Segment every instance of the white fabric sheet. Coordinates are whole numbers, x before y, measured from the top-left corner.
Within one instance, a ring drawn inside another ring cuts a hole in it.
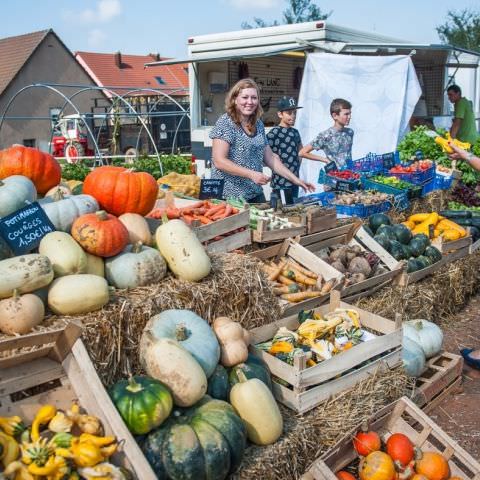
[[[303,107],[297,114],[296,127],[300,132],[304,146],[313,141],[317,134],[334,124],[328,109],[333,98],[344,98],[352,103],[352,119],[350,125],[354,132],[352,159],[361,158],[370,152],[381,154],[394,151],[399,140],[408,128],[408,122],[421,95],[421,88],[411,59],[407,56],[360,56],[320,53],[314,53],[307,56],[298,104]],[[299,177],[316,185],[320,170],[324,163],[303,159]],[[318,185],[317,191],[323,191],[323,185]]]

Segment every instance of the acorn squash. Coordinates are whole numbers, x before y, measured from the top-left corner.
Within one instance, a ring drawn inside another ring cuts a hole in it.
[[[247,379],[257,378],[266,384],[269,389],[272,390],[272,384],[270,374],[268,367],[265,362],[259,358],[249,353],[247,361],[231,369],[229,374],[229,378],[230,386],[237,384],[239,380],[236,369],[239,369],[243,372]]]
[[[406,258],[405,256],[405,252],[402,244],[396,240],[392,240],[394,241],[391,241],[390,251],[389,251],[392,256],[397,260],[401,260]]]
[[[432,259],[434,263],[438,262],[442,259],[442,255],[441,253],[436,247],[432,246],[428,246],[425,250],[424,255]]]
[[[375,214],[370,216],[369,219],[369,225],[373,233],[377,233],[378,228],[383,225],[391,225],[391,221],[389,217],[386,215],[381,213],[379,214]]]
[[[229,377],[226,369],[222,365],[218,364],[215,369],[211,376],[209,377],[208,382],[207,394],[213,398],[219,400],[228,401],[230,389]]]
[[[393,227],[389,225],[383,225],[378,228],[376,235],[380,235],[381,234],[386,235],[388,239],[392,241],[397,240]]]
[[[391,242],[389,238],[384,234],[378,234],[374,236],[374,240],[387,251],[389,251],[390,250]]]
[[[415,235],[409,243],[409,247],[411,251],[412,255],[412,256],[417,257],[423,254],[427,246],[426,243],[423,237],[422,239],[420,235]]]
[[[412,238],[412,234],[410,230],[405,225],[401,224],[397,224],[392,227],[396,238],[399,242],[405,245],[409,243]]]

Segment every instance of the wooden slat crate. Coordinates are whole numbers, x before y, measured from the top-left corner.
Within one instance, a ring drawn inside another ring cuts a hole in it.
[[[335,244],[336,243],[342,243],[349,242],[353,237],[355,233],[361,225],[359,221],[350,223],[334,227],[315,234],[305,235],[301,237],[299,243],[311,252],[316,252],[324,248]]]
[[[203,226],[196,222],[192,227],[200,241],[206,246],[206,250],[211,253],[220,253],[229,252],[251,244],[251,235],[249,225],[250,214],[248,209],[239,212],[239,213]],[[156,229],[162,224],[161,220],[146,217],[146,219],[149,225],[151,232],[155,233]],[[223,238],[215,239],[223,235],[228,235]],[[235,231],[243,229],[237,232]]]
[[[478,250],[480,247],[480,239],[472,243],[469,249],[469,253],[471,254]]]
[[[402,397],[397,401],[382,409],[369,420],[369,429],[377,431],[384,441],[393,433],[402,433],[408,436],[415,445],[426,451],[435,451],[441,453],[448,460],[450,468],[450,477],[457,477],[467,480],[480,480],[480,463],[461,447],[418,407],[406,397]],[[356,431],[360,430],[361,424],[355,430],[348,433],[333,447],[318,459],[301,478],[301,480],[337,480],[335,473],[357,463],[358,457],[352,446],[352,439]]]
[[[280,241],[288,238],[292,238],[306,233],[306,225],[302,223],[297,223],[291,222],[294,226],[286,228],[270,230],[267,229],[268,224],[269,223],[263,220],[258,220],[257,224],[257,228],[251,230],[252,240],[258,243],[271,243]]]
[[[359,312],[361,325],[366,329],[377,336],[376,338],[359,344],[312,367],[306,367],[306,355],[295,356],[293,366],[258,348],[254,345],[271,340],[281,326],[294,331],[299,327],[298,316],[294,315],[264,326],[251,330],[251,352],[267,363],[273,378],[274,394],[277,400],[299,413],[304,413],[328,398],[355,385],[376,371],[395,367],[401,363],[402,337],[401,319],[399,315],[395,322],[363,310],[340,301],[339,291],[333,291],[330,298],[330,303],[314,310],[319,313],[324,314],[337,308],[352,308]],[[284,381],[290,386],[283,386]],[[280,379],[281,383],[274,378]]]
[[[452,241],[444,242],[441,236],[435,239],[430,243],[437,248],[442,254],[451,252],[463,249],[466,247],[470,248],[472,245],[472,237],[469,235],[465,237]]]
[[[430,411],[445,398],[460,387],[462,381],[463,359],[460,355],[453,354],[448,352],[441,352],[440,354],[428,360],[425,371],[421,376],[417,378],[413,399],[415,403],[421,407],[425,411]]]
[[[317,274],[322,276],[325,281],[334,280],[337,286],[340,286],[343,280],[343,275],[311,252],[307,250],[298,243],[290,239],[286,239],[283,243],[261,250],[250,253],[250,255],[263,261],[274,259],[278,259],[282,257],[290,258],[302,266]],[[304,310],[308,310],[317,307],[329,299],[329,292],[323,295],[296,303],[291,303],[285,300],[281,300],[283,307],[283,316],[289,316]]]
[[[102,422],[106,434],[115,435],[122,446],[119,452],[112,457],[113,463],[128,469],[140,480],[153,480],[157,478],[144,456],[137,443],[131,435],[105,390],[97,374],[83,343],[80,338],[81,328],[73,322],[63,328],[43,333],[33,333],[0,341],[0,416],[20,415],[29,425],[41,405],[52,404],[61,409],[66,410],[76,401],[87,413],[97,416]],[[34,388],[33,393],[27,390]]]
[[[405,286],[416,282],[432,274],[445,265],[449,263],[462,258],[469,254],[471,243],[469,246],[465,246],[456,250],[443,255],[441,260],[426,268],[410,273],[404,272],[395,278],[394,283],[401,286]],[[396,260],[393,256],[382,247],[361,227],[356,233],[355,238],[369,250],[376,254],[389,269],[393,270],[406,262]]]
[[[336,227],[337,222],[336,207],[330,207],[310,206],[305,208],[305,213],[294,215],[296,214],[290,215],[286,213],[287,217],[290,221],[306,225],[306,234],[308,235],[332,229]]]

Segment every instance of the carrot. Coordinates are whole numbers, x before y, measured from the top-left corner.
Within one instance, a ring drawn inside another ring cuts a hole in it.
[[[331,291],[335,282],[332,278],[331,280],[325,282],[325,283],[321,289],[321,294],[325,294]]]
[[[296,262],[290,259],[289,258],[288,262],[291,267],[295,270],[301,273],[310,278],[316,279],[318,276],[317,274],[303,267]]]
[[[290,285],[286,285],[274,288],[274,293],[277,295],[287,294],[296,293],[299,291],[298,285],[297,284],[294,284]]]
[[[194,218],[198,220],[203,224],[208,224],[212,223],[212,221],[211,219],[206,217],[207,216],[199,215],[194,215]]]
[[[238,209],[234,207],[232,207],[232,215],[235,214],[239,213],[239,209]]]
[[[302,292],[285,294],[282,294],[281,297],[283,299],[293,303],[301,302],[302,301],[310,298],[314,298],[322,295],[322,292],[318,291],[306,291]]]
[[[283,276],[284,275],[279,275],[277,278],[279,282],[285,285],[291,285],[296,283],[292,280],[288,278]]]
[[[188,215],[184,213],[182,216],[182,219],[189,225],[194,221],[194,217],[192,215]]]
[[[268,280],[273,281],[275,281],[281,273],[283,269],[285,266],[285,262],[281,262],[279,266],[277,266],[273,272],[269,275]]]
[[[178,208],[174,207],[168,207],[165,212],[169,220],[170,219],[179,219],[180,217],[180,211]]]
[[[153,209],[147,216],[147,217],[152,218],[159,219],[165,211],[165,209],[159,208],[155,208],[157,209]]]
[[[225,209],[225,205],[223,204],[215,206],[214,206],[209,209],[205,214],[206,217],[212,217],[218,213]]]

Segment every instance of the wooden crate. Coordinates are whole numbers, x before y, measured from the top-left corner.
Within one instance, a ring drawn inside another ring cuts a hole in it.
[[[415,403],[421,407],[425,411],[430,411],[436,406],[445,398],[457,389],[458,389],[462,381],[463,357],[447,352],[443,352],[428,360],[425,371],[421,376],[417,378],[413,399]]]
[[[325,230],[321,232],[300,237],[299,243],[311,252],[316,252],[326,247],[339,243],[348,243],[353,237],[355,233],[361,225],[361,222],[354,222],[343,225],[337,226],[333,228]]]
[[[140,480],[153,480],[157,478],[136,442],[127,428],[105,390],[97,374],[83,343],[80,338],[81,328],[72,322],[67,327],[47,332],[29,334],[0,341],[0,416],[20,415],[30,425],[40,405],[52,404],[64,411],[76,401],[87,412],[101,419],[106,434],[115,435],[122,446],[119,452],[113,456],[113,463],[129,469]],[[27,392],[35,386],[34,392]]]
[[[480,247],[480,239],[472,243],[469,249],[469,253],[471,254],[477,251]]]
[[[268,222],[264,220],[257,220],[257,228],[251,230],[251,234],[253,242],[262,243],[271,243],[280,241],[289,238],[293,238],[300,235],[304,235],[306,232],[306,224],[300,223],[296,223],[292,222],[294,226],[287,228],[278,229],[272,230],[267,230]]]
[[[446,242],[440,237],[436,238],[431,241],[432,246],[435,246],[442,254],[451,252],[462,249],[466,247],[470,248],[472,245],[472,237],[469,235],[466,237],[451,241]]]
[[[238,213],[206,225],[195,222],[192,227],[200,241],[206,246],[206,250],[211,253],[220,253],[229,252],[251,244],[251,236],[249,224],[250,214],[248,209],[244,209]],[[160,219],[145,218],[153,234],[156,230],[162,223]],[[215,238],[229,234],[223,238],[217,239]],[[230,233],[240,229],[244,229],[235,233]]]
[[[256,344],[271,340],[281,326],[295,331],[299,325],[297,314],[270,324],[251,330],[251,352],[266,362],[272,375],[274,394],[277,400],[299,413],[304,413],[328,398],[355,385],[379,369],[384,370],[395,367],[401,363],[402,339],[401,317],[399,315],[395,322],[340,301],[339,291],[333,291],[330,298],[330,303],[314,310],[324,314],[337,308],[353,308],[359,312],[362,326],[378,337],[360,344],[312,367],[306,367],[306,355],[299,355],[295,357],[293,366],[257,348]],[[275,377],[288,384],[289,388],[275,380]]]
[[[337,222],[336,207],[307,206],[304,214],[293,215],[289,215],[287,210],[286,216],[289,220],[296,223],[302,224],[306,226],[306,234],[308,235],[332,229],[336,227]]]
[[[262,261],[284,257],[290,258],[304,267],[317,274],[322,276],[325,281],[333,280],[336,282],[336,286],[340,287],[344,276],[325,262],[296,242],[291,239],[284,240],[284,242],[265,249],[252,252],[250,255]],[[329,292],[324,295],[296,303],[291,303],[282,299],[281,301],[283,308],[283,316],[289,316],[304,310],[308,310],[317,307],[329,299]]]
[[[457,477],[467,480],[478,480],[480,476],[480,463],[464,450],[418,407],[406,397],[402,397],[397,401],[382,409],[370,419],[369,428],[378,432],[384,441],[393,433],[404,433],[410,438],[412,442],[423,450],[441,452],[449,462],[451,477]],[[336,445],[318,459],[301,478],[301,480],[336,480],[335,473],[358,461],[358,457],[352,446],[352,437],[362,427],[358,425],[355,429],[344,436]]]

